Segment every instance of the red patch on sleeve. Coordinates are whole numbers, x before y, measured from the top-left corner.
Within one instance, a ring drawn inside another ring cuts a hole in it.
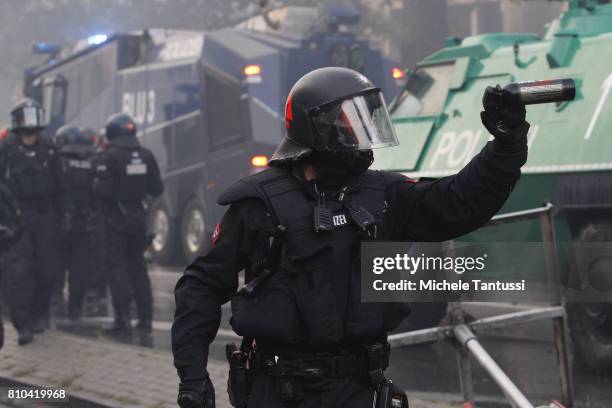
[[[217,223],[213,233],[212,235],[211,242],[212,246],[214,246],[217,242],[220,237],[220,232],[221,234],[220,227],[220,223]]]
[[[407,177],[406,176],[404,181],[408,183],[417,183],[417,180]]]

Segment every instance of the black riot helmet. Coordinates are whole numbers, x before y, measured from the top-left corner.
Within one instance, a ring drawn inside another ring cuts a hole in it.
[[[81,127],[80,129],[79,127],[80,135],[81,139],[84,144],[92,145],[96,145],[97,144],[99,140],[99,136],[97,132],[93,129],[91,128]]]
[[[54,137],[54,141],[57,146],[62,146],[69,145],[80,144],[80,133],[79,129],[75,126],[68,125],[64,125],[57,130]]]
[[[270,160],[270,165],[280,165],[309,158],[313,160],[323,157],[326,161],[335,160],[347,166],[356,165],[364,170],[372,163],[373,157],[371,149],[397,145],[398,141],[385,104],[381,90],[373,85],[365,76],[351,69],[336,67],[327,67],[310,72],[297,81],[289,93],[285,109],[286,135]]]
[[[11,118],[11,129],[15,132],[37,132],[41,130],[45,127],[44,122],[44,112],[41,106],[36,100],[29,98],[23,98],[16,103],[10,114]]]
[[[110,116],[105,126],[105,133],[106,137],[109,141],[121,137],[135,137],[137,129],[134,121],[129,115],[121,113],[117,113]]]

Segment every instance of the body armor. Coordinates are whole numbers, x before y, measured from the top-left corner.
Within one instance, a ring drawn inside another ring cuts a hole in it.
[[[97,168],[98,178],[95,189],[96,193],[101,196],[121,202],[130,203],[140,203],[146,196],[148,192],[149,182],[149,167],[152,157],[141,147],[135,138],[123,138],[113,139],[109,146],[107,151],[102,154],[110,159]]]
[[[384,239],[384,214],[387,204],[385,200],[386,187],[404,177],[398,174],[373,171],[367,171],[358,176],[335,199],[328,199],[325,205],[331,212],[333,230],[328,232],[315,232],[312,215],[321,201],[310,195],[288,169],[273,168],[241,180],[224,192],[219,198],[219,204],[226,205],[244,198],[255,197],[263,201],[276,222],[287,229],[284,252],[278,271],[252,299],[234,298],[232,302],[233,315],[232,325],[238,334],[255,338],[259,342],[276,342],[284,344],[305,343],[314,347],[349,340],[372,342],[397,326],[402,318],[390,312],[391,304],[360,302],[361,284],[359,256],[361,241]],[[366,210],[372,217],[374,222],[366,228],[360,228],[353,218],[350,209]]]
[[[67,145],[61,147],[60,152],[65,186],[71,201],[77,211],[86,209],[92,206],[91,194],[91,190],[94,174],[94,170],[91,158],[95,153],[95,147],[83,145]]]
[[[43,140],[41,140],[33,146],[27,147],[19,143],[16,139],[12,139],[4,148],[4,165],[2,178],[14,193],[16,197],[19,201],[26,200],[38,200],[47,198],[57,193],[59,189],[57,177],[54,173],[53,165],[53,161],[57,159],[56,149]]]

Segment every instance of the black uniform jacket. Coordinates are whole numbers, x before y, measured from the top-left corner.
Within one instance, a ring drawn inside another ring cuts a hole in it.
[[[18,205],[12,193],[4,184],[0,182],[0,252],[7,249],[15,243],[19,239],[21,230],[21,220]]]
[[[524,143],[508,146],[493,140],[457,174],[436,180],[416,181],[406,178],[404,182],[390,184],[386,191],[386,200],[388,207],[384,220],[387,239],[409,241],[444,241],[463,235],[480,227],[499,211],[520,176],[520,167],[526,162],[527,148]],[[248,259],[258,259],[263,256],[267,241],[264,231],[270,231],[270,218],[266,216],[266,207],[257,198],[247,198],[232,204],[214,231],[212,247],[192,262],[177,284],[175,290],[176,308],[175,319],[172,329],[172,342],[175,364],[182,382],[195,382],[204,379],[209,344],[213,341],[220,324],[221,305],[227,302],[238,287],[238,275]]]
[[[58,212],[62,214],[67,206],[66,202],[67,198],[62,185],[62,172],[59,154],[54,146],[40,134],[35,144],[28,146],[21,144],[16,134],[10,134],[8,138],[0,147],[0,178],[11,191],[24,210],[33,207],[39,208],[44,205],[53,204]]]
[[[93,185],[93,193],[98,198],[109,201],[117,201],[129,204],[131,201],[140,207],[140,202],[148,196],[157,197],[163,193],[164,187],[157,162],[150,150],[141,146],[137,138],[133,137],[120,137],[110,141],[105,151],[100,153],[91,160],[95,163],[96,173]]]

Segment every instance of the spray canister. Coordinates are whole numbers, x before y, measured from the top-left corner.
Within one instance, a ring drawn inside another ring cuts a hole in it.
[[[556,102],[570,101],[574,99],[576,94],[576,88],[574,80],[566,77],[565,79],[543,80],[513,83],[507,85],[503,88],[513,95],[518,96],[523,104],[528,105]]]

